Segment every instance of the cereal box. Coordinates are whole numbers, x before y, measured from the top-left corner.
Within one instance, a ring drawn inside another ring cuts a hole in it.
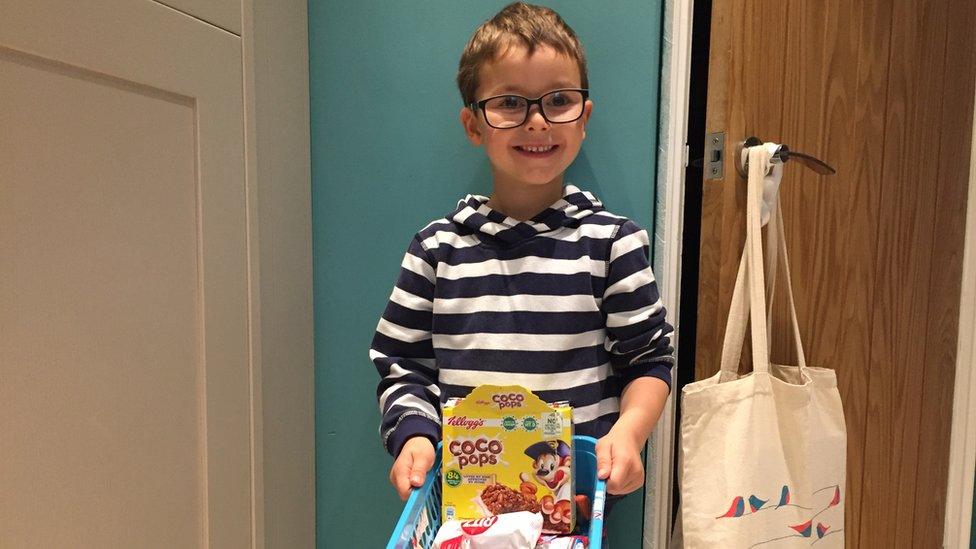
[[[547,533],[569,533],[575,527],[574,490],[572,468],[572,412],[567,403],[547,404],[524,387],[483,385],[476,388],[464,399],[451,399],[443,407],[442,520],[467,520],[517,511],[542,512],[544,521],[543,531]]]

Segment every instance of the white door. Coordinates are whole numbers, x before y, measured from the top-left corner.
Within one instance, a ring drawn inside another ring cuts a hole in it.
[[[0,547],[246,547],[251,545],[251,462],[245,201],[244,112],[240,37],[151,0],[56,1],[48,0],[0,0]]]

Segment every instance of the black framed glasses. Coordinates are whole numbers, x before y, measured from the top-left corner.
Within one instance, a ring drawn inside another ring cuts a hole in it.
[[[519,127],[527,120],[531,106],[537,104],[544,119],[551,124],[569,123],[578,120],[583,114],[585,101],[588,97],[588,89],[574,89],[554,90],[538,98],[532,99],[518,95],[508,94],[495,96],[476,102],[471,103],[469,107],[473,110],[481,110],[486,121],[491,127],[498,129],[509,129]]]

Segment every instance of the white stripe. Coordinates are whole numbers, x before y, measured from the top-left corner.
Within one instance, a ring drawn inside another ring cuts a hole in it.
[[[570,227],[563,227],[538,235],[542,238],[565,242],[577,242],[586,237],[593,239],[607,239],[611,238],[616,227],[611,225],[584,224],[576,228]],[[480,241],[475,235],[461,235],[448,231],[438,231],[422,241],[426,249],[436,249],[443,245],[456,249],[468,248],[480,245]]]
[[[390,298],[391,301],[411,310],[422,311],[431,311],[433,305],[432,301],[416,295],[395,286]]]
[[[438,413],[430,403],[423,399],[412,394],[405,394],[390,403],[390,407],[398,405],[422,411],[434,418],[439,417]],[[387,409],[382,406],[380,407],[381,413],[385,414]]]
[[[430,358],[417,358],[411,357],[407,359],[430,369],[436,369],[436,359]],[[373,349],[370,349],[369,354],[370,360],[375,362],[377,359],[386,358],[391,358],[386,355]],[[395,362],[391,367],[391,373],[394,368],[405,371],[409,371],[402,368],[397,364]]]
[[[472,235],[461,235],[448,231],[438,231],[429,237],[423,240],[424,245],[429,249],[435,249],[444,244],[456,249],[478,246],[480,242],[476,236]]]
[[[505,218],[499,223],[488,219],[488,223],[502,226],[502,230],[504,229],[513,227],[520,222],[506,215]],[[477,212],[487,218],[492,211],[493,210],[484,203],[478,207]]]
[[[556,240],[568,242],[577,242],[583,237],[588,237],[594,239],[610,239],[613,235],[615,229],[615,225],[583,224],[577,228],[569,227],[564,227],[548,233],[543,236]]]
[[[623,237],[613,244],[610,255],[610,261],[611,263],[620,257],[632,251],[649,245],[647,233],[642,230]]]
[[[495,274],[508,276],[526,273],[571,274],[587,272],[593,276],[604,277],[606,269],[606,262],[598,260],[594,260],[586,256],[576,259],[554,259],[531,256],[508,260],[491,259],[476,263],[467,263],[458,265],[438,264],[437,277],[454,280],[470,277],[477,277]]]
[[[613,397],[602,400],[598,403],[573,409],[573,421],[577,424],[594,420],[604,415],[619,412],[619,398]]]
[[[606,321],[606,328],[613,328],[637,324],[648,319],[663,308],[663,303],[659,300],[654,304],[637,310],[614,313],[608,313]]]
[[[604,381],[612,375],[612,368],[609,362],[602,365],[576,371],[540,374],[444,369],[439,371],[439,382],[455,385],[474,387],[483,384],[506,385],[516,384],[532,391],[555,390],[563,390],[575,388],[587,384]]]
[[[434,314],[459,314],[485,312],[596,312],[600,311],[600,300],[590,295],[579,294],[564,296],[536,295],[517,294],[510,296],[497,296],[491,295],[467,298],[454,298],[448,299],[434,298]]]
[[[434,270],[427,262],[409,252],[405,254],[402,264],[402,267],[423,277],[433,283],[436,277]]]
[[[453,223],[452,221],[446,218],[440,218],[429,223],[418,232],[418,234],[423,232],[435,225],[452,225]]]
[[[433,344],[435,348],[458,350],[483,349],[522,351],[563,351],[599,345],[603,345],[606,340],[606,333],[604,329],[600,329],[578,334],[532,334],[510,333],[476,333],[456,335],[433,334]]]
[[[431,339],[431,332],[423,330],[418,330],[407,328],[381,318],[377,327],[377,331],[389,337],[408,343],[413,343],[429,339]]]
[[[604,296],[605,298],[616,294],[633,292],[633,291],[655,281],[651,267],[649,266],[641,270],[634,273],[615,283],[605,290]]]
[[[471,206],[466,206],[461,210],[456,213],[452,218],[453,221],[459,224],[463,224],[469,217],[475,213],[475,210],[470,207]]]
[[[455,218],[459,223],[463,223],[474,214],[479,213],[486,217],[490,209],[483,204],[476,209],[466,206]],[[478,228],[478,231],[487,234],[494,235],[510,227],[490,220],[486,220],[486,222]]]
[[[379,404],[380,410],[385,410],[386,401],[392,393],[399,389],[412,385],[416,385],[419,386],[419,384],[409,383],[395,383],[382,393],[379,399]],[[438,386],[434,384],[424,386],[439,398],[440,396],[440,390]],[[391,378],[388,375],[386,379]],[[399,399],[395,402],[399,403]]]
[[[597,216],[604,217],[617,220],[627,219],[623,216],[613,214],[605,210],[597,212],[596,212],[591,215]]]

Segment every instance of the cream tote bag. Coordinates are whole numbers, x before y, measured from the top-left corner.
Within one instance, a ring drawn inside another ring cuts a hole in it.
[[[772,299],[776,283],[771,283],[768,297],[765,286],[760,216],[763,178],[771,166],[769,149],[760,145],[749,149],[747,236],[736,282],[723,347],[720,373],[683,387],[679,458],[680,505],[673,546],[692,548],[770,548],[793,547],[844,548],[844,506],[846,499],[846,427],[834,370],[806,366],[796,315],[780,208],[773,202],[767,238],[769,268],[773,282],[777,265],[782,265],[799,365],[789,366],[770,364],[767,299]],[[737,370],[748,322],[751,328],[753,373],[740,376]]]

